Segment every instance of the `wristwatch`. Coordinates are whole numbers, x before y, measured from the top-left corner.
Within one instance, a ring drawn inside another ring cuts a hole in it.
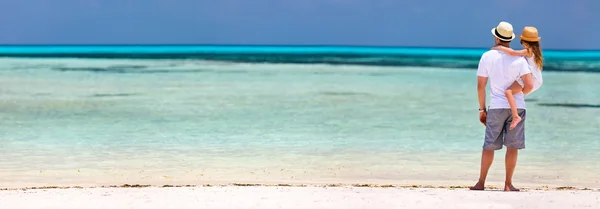
[[[480,114],[482,112],[486,112],[486,111],[485,107],[484,109],[479,109]]]

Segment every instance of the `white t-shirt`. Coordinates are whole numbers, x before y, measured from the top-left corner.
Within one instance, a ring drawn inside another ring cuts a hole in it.
[[[490,84],[491,98],[491,102],[488,109],[508,109],[510,107],[505,95],[505,91],[518,79],[522,76],[531,72],[528,64],[525,58],[518,56],[511,56],[497,50],[489,50],[483,54],[480,60],[477,72],[477,76],[488,77],[488,83]],[[517,94],[514,94],[517,108],[522,109],[526,109],[523,93],[521,92]]]
[[[530,94],[537,90],[542,86],[543,82],[543,78],[541,72],[541,70],[535,62],[534,55],[531,57],[525,57],[527,61],[532,74],[533,82],[533,87],[530,93],[528,94]],[[523,82],[521,78],[520,78],[516,81],[522,86],[524,86]]]

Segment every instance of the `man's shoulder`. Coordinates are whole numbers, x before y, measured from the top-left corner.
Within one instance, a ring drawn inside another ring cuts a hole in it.
[[[485,53],[484,54],[484,55],[488,54],[487,56],[496,58],[497,59],[503,60],[504,63],[508,63],[517,64],[527,63],[527,60],[522,56],[513,56],[500,51],[495,50],[491,50]]]
[[[482,58],[486,57],[497,56],[499,55],[499,52],[496,50],[489,50],[487,51],[482,54]]]
[[[491,60],[499,58],[498,57],[498,51],[494,50],[487,50],[489,51],[484,52],[481,57],[480,62],[483,63],[489,63]]]

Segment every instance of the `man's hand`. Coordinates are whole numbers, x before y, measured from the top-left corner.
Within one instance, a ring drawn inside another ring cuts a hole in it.
[[[485,126],[486,126],[487,114],[487,112],[483,111],[484,112],[480,112],[479,117],[480,122]]]
[[[526,74],[521,77],[523,81],[524,85],[522,91],[524,95],[528,95],[533,89],[533,78],[531,73],[527,73],[529,74]]]

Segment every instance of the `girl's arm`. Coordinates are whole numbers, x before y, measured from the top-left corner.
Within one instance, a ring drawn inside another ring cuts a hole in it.
[[[502,46],[495,46],[491,49],[500,50],[504,52],[509,55],[514,56],[529,56],[528,50],[526,49],[518,50],[514,50],[510,48]]]

